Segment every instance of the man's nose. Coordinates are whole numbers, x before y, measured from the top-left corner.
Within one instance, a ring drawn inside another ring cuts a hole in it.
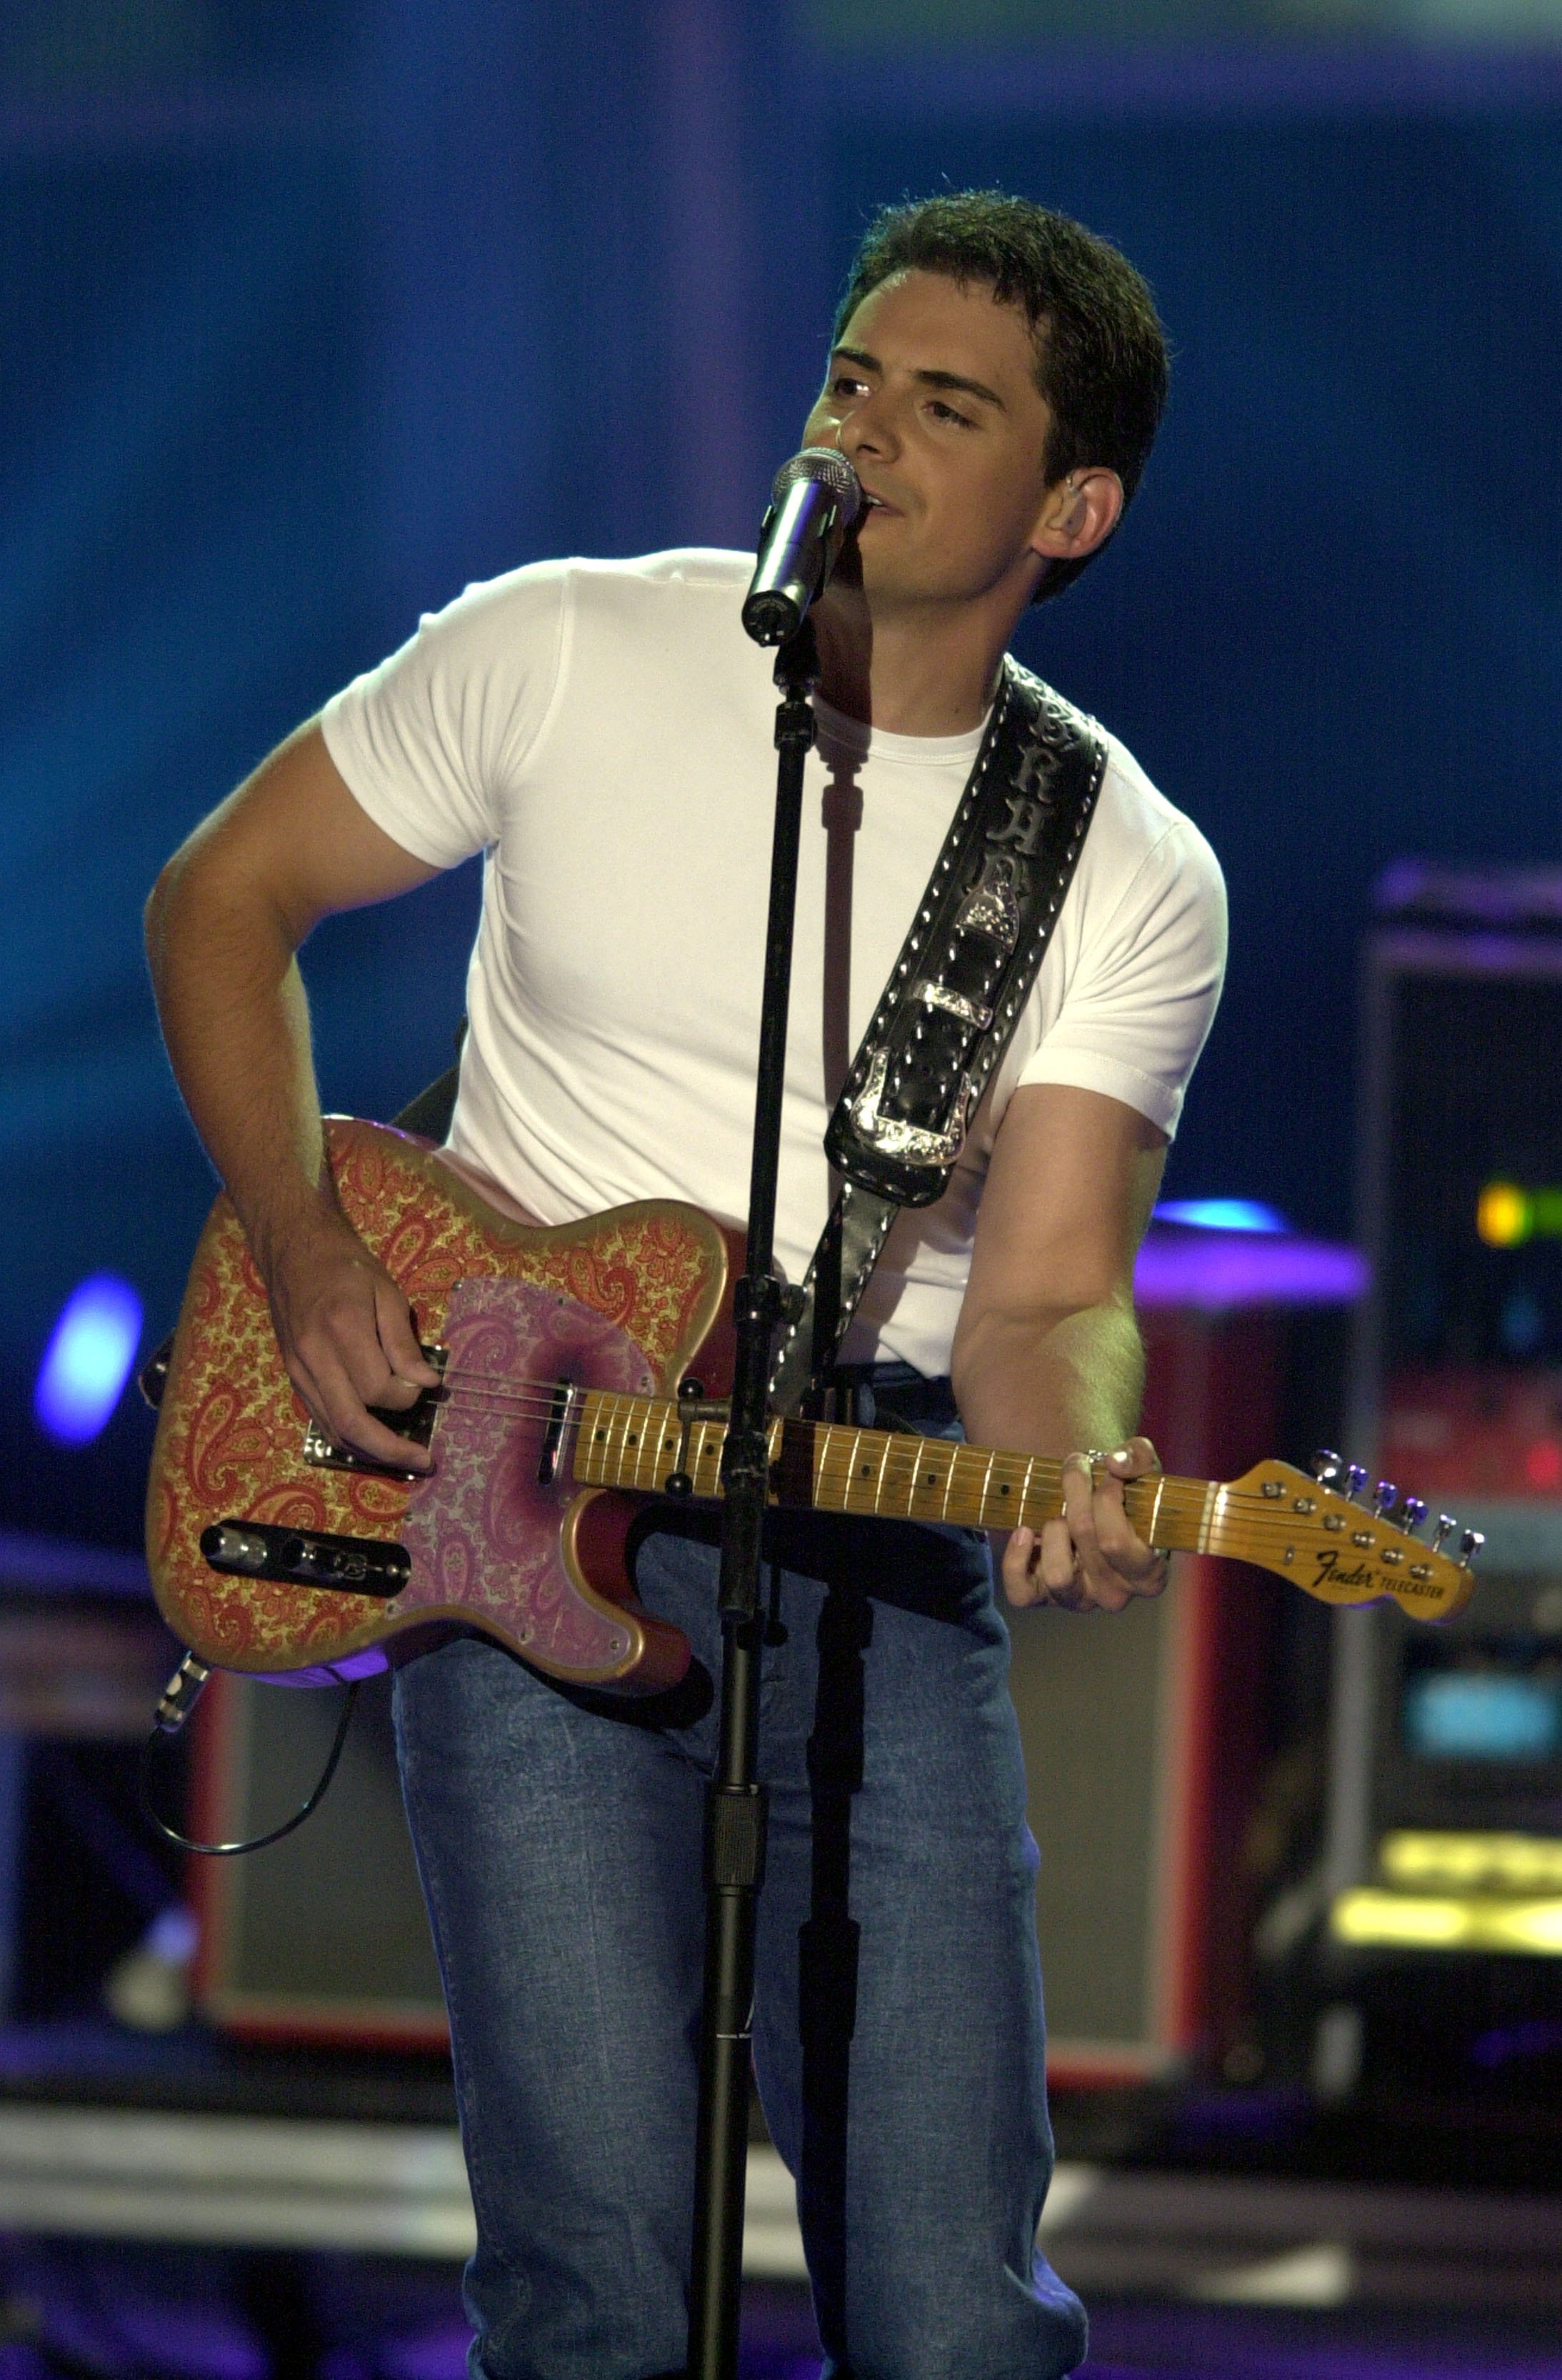
[[[861,451],[883,456],[890,453],[897,440],[891,409],[883,391],[873,391],[862,396],[840,420],[836,441],[849,460]]]

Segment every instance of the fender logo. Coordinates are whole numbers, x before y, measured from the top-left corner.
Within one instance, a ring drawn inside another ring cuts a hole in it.
[[[1327,1584],[1346,1587],[1370,1586],[1375,1584],[1374,1574],[1366,1564],[1359,1560],[1349,1569],[1341,1567],[1341,1559],[1337,1548],[1328,1548],[1317,1554],[1318,1571],[1315,1584],[1320,1586]]]

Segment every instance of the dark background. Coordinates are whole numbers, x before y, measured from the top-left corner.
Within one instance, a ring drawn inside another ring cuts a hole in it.
[[[1117,239],[1153,281],[1176,346],[1175,395],[1162,443],[1126,533],[1076,590],[1026,625],[1021,655],[1108,722],[1215,843],[1231,881],[1229,990],[1168,1172],[1169,1194],[1253,1196],[1324,1233],[1351,1228],[1357,953],[1374,874],[1394,855],[1544,862],[1557,855],[1555,733],[1562,584],[1562,55],[1554,44],[1416,39],[1417,11],[1260,6],[1172,10],[757,5],[757,0],[442,0],[10,1],[0,25],[0,873],[5,889],[0,1418],[8,1444],[0,1521],[133,1541],[147,1427],[128,1402],[93,1450],[51,1451],[28,1412],[39,1353],[68,1289],[99,1266],[136,1283],[153,1336],[171,1318],[211,1183],[162,1060],[140,953],[139,906],[163,856],[275,741],[468,580],[539,555],[750,539],[770,470],[795,445],[839,282],[867,213],[883,200],[980,181],[1034,194]],[[476,890],[467,871],[392,909],[332,924],[307,955],[327,1103],[383,1116],[447,1062]],[[645,723],[623,721],[626,770]]]

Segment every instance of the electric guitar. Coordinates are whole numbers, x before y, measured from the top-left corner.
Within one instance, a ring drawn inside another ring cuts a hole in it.
[[[286,1377],[262,1283],[229,1200],[218,1197],[201,1238],[166,1366],[149,1487],[146,1548],[156,1597],[169,1626],[204,1663],[303,1685],[362,1676],[455,1629],[482,1631],[552,1678],[643,1695],[676,1684],[690,1659],[686,1639],[639,1604],[624,1557],[627,1532],[648,1494],[719,1498],[731,1349],[726,1316],[742,1239],[687,1204],[644,1201],[555,1229],[527,1228],[498,1214],[417,1138],[368,1122],[328,1120],[329,1158],[344,1212],[406,1293],[442,1385],[384,1422],[436,1456],[432,1476],[392,1471],[323,1438]],[[1470,1533],[1457,1561],[1441,1548],[1455,1524],[1443,1515],[1432,1543],[1416,1535],[1425,1507],[1383,1488],[1370,1510],[1353,1500],[1365,1477],[1327,1457],[1313,1475],[1268,1461],[1228,1485],[1154,1475],[1127,1486],[1128,1515],[1148,1544],[1256,1562],[1333,1605],[1392,1598],[1416,1619],[1448,1619],[1472,1592]],[[775,1503],[994,1528],[1035,1527],[1062,1510],[1058,1463],[892,1431],[775,1418],[769,1427]]]

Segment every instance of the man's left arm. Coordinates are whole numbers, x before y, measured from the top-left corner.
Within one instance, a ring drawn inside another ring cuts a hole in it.
[[[1166,1136],[1131,1107],[1102,1093],[1061,1084],[1032,1084],[1016,1090],[998,1132],[981,1205],[970,1278],[954,1344],[952,1379],[966,1433],[973,1443],[1065,1459],[1104,1449],[1106,1478],[1092,1489],[1089,1469],[1074,1463],[1064,1471],[1065,1518],[1009,1536],[1001,1565],[1009,1602],[1056,1601],[1076,1609],[1121,1609],[1133,1596],[1157,1594],[1165,1582],[1165,1561],[1139,1539],[1125,1518],[1121,1483],[1158,1468],[1154,1449],[1136,1432],[1144,1363],[1131,1300],[1134,1258],[1159,1190]]]

